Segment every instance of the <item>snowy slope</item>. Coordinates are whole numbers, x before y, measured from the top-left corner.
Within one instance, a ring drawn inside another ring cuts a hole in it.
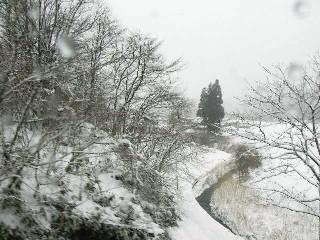
[[[45,233],[55,231],[56,219],[63,217],[78,219],[77,225],[63,222],[63,227],[70,232],[80,227],[80,221],[95,222],[98,230],[100,225],[109,226],[114,226],[114,231],[123,228],[132,229],[142,233],[152,239],[164,233],[164,229],[154,221],[150,213],[157,210],[153,204],[145,201],[129,190],[119,178],[122,174],[121,165],[122,161],[116,150],[119,144],[127,140],[116,140],[103,131],[96,128],[92,124],[84,123],[81,128],[81,132],[74,141],[78,141],[79,147],[62,146],[52,149],[50,145],[43,148],[39,155],[39,166],[50,166],[43,169],[39,167],[39,171],[36,175],[34,168],[30,167],[25,167],[21,174],[22,182],[18,197],[23,204],[15,204],[12,200],[12,194],[6,194],[7,178],[2,176],[4,180],[0,181],[0,229],[2,224],[16,231],[20,230],[25,232],[25,237],[33,236],[41,231]],[[37,131],[33,132],[28,133],[30,139],[30,149],[39,144],[41,132]],[[72,156],[76,153],[81,154],[84,160],[77,165],[77,169],[66,170],[72,163]],[[6,127],[5,138],[11,139],[15,126]],[[29,225],[23,220],[27,217],[33,220]],[[10,206],[3,205],[3,200],[9,199]],[[147,207],[153,210],[149,212],[144,211]],[[0,240],[3,234],[0,230]],[[48,161],[52,165],[46,164]],[[42,184],[37,185],[37,181]],[[61,234],[57,230],[57,235]],[[70,225],[71,230],[67,229]]]

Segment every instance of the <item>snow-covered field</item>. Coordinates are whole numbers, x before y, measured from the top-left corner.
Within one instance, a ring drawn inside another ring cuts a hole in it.
[[[250,144],[258,148],[259,153],[264,157],[263,163],[263,167],[253,172],[251,184],[252,184],[261,189],[279,190],[293,196],[293,198],[287,197],[282,195],[283,198],[278,198],[277,194],[273,194],[272,199],[282,206],[288,206],[298,210],[305,208],[300,204],[296,205],[294,200],[305,200],[317,198],[318,194],[317,181],[312,173],[304,162],[309,160],[301,160],[291,154],[292,150],[283,149],[282,147],[292,146],[296,145],[297,151],[300,146],[300,140],[305,141],[304,138],[309,139],[313,136],[301,136],[294,130],[288,130],[288,125],[270,122],[272,123],[265,122],[263,128],[265,133],[265,137],[271,142],[273,142],[281,147],[266,146],[262,143],[244,140],[246,144]],[[306,208],[310,208],[310,212],[318,212],[318,206],[311,201]],[[311,141],[308,145],[308,151],[317,157],[315,147]],[[257,131],[257,129],[253,129],[251,132]],[[314,165],[313,164],[310,160],[310,165]],[[299,154],[303,156],[305,154],[301,153]]]
[[[212,205],[216,212],[225,217],[225,218],[236,232],[246,235],[254,235],[258,240],[269,239],[281,240],[288,239],[293,239],[310,240],[317,239],[318,235],[318,220],[316,217],[290,211],[284,208],[294,209],[304,211],[317,212],[317,201],[303,202],[303,200],[313,199],[317,199],[317,186],[309,183],[316,183],[316,181],[308,169],[302,161],[291,156],[289,158],[286,150],[250,140],[241,138],[234,138],[234,142],[248,145],[258,149],[259,153],[263,156],[263,163],[262,167],[251,172],[250,180],[242,186],[236,178],[227,180],[215,192],[214,199]],[[292,132],[286,125],[273,122],[263,122],[262,126],[265,136],[271,143],[282,144],[289,144],[299,141],[299,136],[296,132]],[[250,137],[259,135],[259,129],[238,128],[237,131]],[[308,147],[312,148],[314,147],[311,142]],[[301,200],[302,204],[296,203]],[[295,138],[290,138],[291,134]],[[291,171],[294,167],[295,171]]]
[[[258,204],[263,201],[263,198],[257,190],[245,187],[239,183],[237,176],[231,177],[222,183],[218,189],[215,189],[214,196],[211,205],[217,215],[219,215],[225,222],[234,231],[242,235],[250,236],[254,236],[254,239],[262,240],[266,239],[273,240],[291,240],[295,239],[304,240],[316,240],[318,235],[317,232],[318,224],[317,220],[313,217],[289,211],[284,209],[280,209],[274,206]]]

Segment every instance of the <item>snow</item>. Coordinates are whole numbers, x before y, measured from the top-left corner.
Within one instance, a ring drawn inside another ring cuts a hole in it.
[[[193,129],[188,129],[184,131],[185,133],[190,134],[197,132]]]
[[[102,193],[105,193],[104,196],[111,197],[110,206],[103,207],[92,200],[88,198],[84,198],[81,202],[79,202],[77,208],[76,206],[76,211],[82,215],[88,217],[96,215],[99,215],[104,222],[110,224],[119,225],[123,225],[121,222],[122,217],[125,218],[130,215],[132,219],[131,226],[138,229],[143,229],[150,233],[152,233],[156,235],[161,234],[164,232],[158,224],[154,223],[150,215],[145,213],[142,208],[138,203],[133,202],[135,195],[125,188],[120,180],[116,180],[115,177],[117,175],[117,171],[111,171],[107,173],[101,173],[98,177]],[[74,185],[72,189],[80,189]],[[73,178],[73,183],[77,182],[75,178]]]
[[[205,180],[213,176],[211,184],[219,178],[214,173],[218,168],[217,174],[222,173],[223,166],[228,166],[231,161],[231,155],[225,152],[207,148],[195,159],[196,165],[190,163],[190,172],[192,176],[191,179],[183,178],[184,179],[180,186],[182,194],[179,204],[181,213],[181,220],[178,224],[178,227],[170,229],[169,234],[173,240],[238,240],[242,238],[236,236],[227,229],[210,217],[195,199],[197,194],[193,191],[193,185],[200,186],[198,189],[204,189],[209,184]],[[202,190],[198,190],[199,193]]]
[[[65,190],[63,197],[69,203],[75,204],[74,213],[84,217],[99,216],[104,223],[122,225],[122,219],[130,218],[130,225],[135,228],[145,230],[156,235],[163,233],[163,229],[153,221],[150,215],[143,211],[141,206],[147,203],[137,201],[135,194],[126,189],[120,180],[116,180],[115,176],[120,173],[110,168],[114,162],[119,162],[113,149],[116,145],[123,144],[132,145],[127,139],[115,140],[105,132],[97,129],[91,124],[83,123],[77,144],[80,146],[76,148],[60,146],[56,152],[49,146],[44,148],[40,157],[40,163],[52,162],[52,167],[57,173],[39,173],[39,181],[45,184],[40,185],[38,191],[40,195],[47,196],[50,201],[59,200],[61,190]],[[199,152],[195,159],[186,164],[185,169],[181,169],[179,186],[181,194],[178,201],[178,208],[181,218],[177,227],[169,229],[169,235],[174,240],[237,240],[241,239],[210,217],[195,199],[202,191],[216,182],[218,178],[227,172],[232,168],[233,160],[230,154],[215,149],[194,145],[185,151]],[[24,182],[21,193],[21,197],[34,211],[39,212],[41,207],[33,196],[34,191],[30,191],[30,187],[35,190],[34,169],[25,168],[24,173]],[[75,175],[64,170],[71,160],[73,151],[84,155],[85,164],[81,165],[81,171],[90,175]],[[50,227],[50,215],[55,209],[45,205],[44,210],[49,217],[45,218],[40,216],[36,219],[43,225]],[[35,146],[41,142],[41,132],[28,132],[30,142]],[[13,215],[8,216],[3,212],[0,219],[8,219],[8,225],[18,225],[20,218],[15,219]],[[6,140],[11,139],[16,125],[12,125],[6,129]],[[96,201],[95,196],[106,198],[109,203],[104,205]],[[95,184],[94,194],[85,188],[87,183]],[[63,180],[64,186],[59,186],[59,177]]]
[[[149,213],[144,212],[142,207],[145,203],[125,187],[122,181],[115,177],[122,174],[119,156],[113,149],[120,144],[127,144],[131,146],[131,142],[123,138],[118,141],[105,132],[88,123],[82,123],[80,134],[75,140],[75,146],[59,146],[55,148],[49,144],[42,147],[40,154],[39,164],[50,165],[47,171],[43,171],[40,167],[36,177],[41,184],[37,187],[37,182],[35,176],[35,169],[31,167],[25,167],[22,173],[23,184],[22,184],[19,198],[24,204],[26,210],[26,214],[33,213],[34,220],[45,229],[50,230],[52,218],[58,211],[53,205],[47,204],[43,204],[44,202],[67,203],[75,207],[72,210],[74,214],[86,218],[99,217],[99,221],[108,224],[120,226],[129,226],[133,228],[140,229],[153,234],[156,236],[165,232],[160,225],[156,224]],[[15,228],[21,226],[22,217],[11,210],[0,212],[0,221],[6,225]],[[41,130],[37,129],[33,131],[27,131],[24,137],[28,138],[28,147],[37,149],[39,144],[43,142]],[[83,158],[84,164],[79,165],[79,173],[69,172],[65,170],[70,163],[74,153],[82,154]],[[11,141],[14,135],[17,124],[13,124],[11,120],[7,120],[5,126],[5,139],[7,142]],[[7,182],[2,181],[0,187],[5,186]],[[38,200],[46,199],[43,203]],[[0,124],[5,121],[0,119]],[[36,192],[38,197],[34,196]]]
[[[289,191],[297,193],[311,199],[318,196],[318,188],[311,186],[308,181],[315,182],[316,182],[310,171],[301,160],[298,159],[281,157],[289,151],[279,148],[266,146],[259,142],[255,142],[244,139],[238,139],[236,140],[246,144],[250,144],[258,148],[259,153],[264,157],[263,162],[263,166],[261,169],[257,169],[253,174],[252,182],[259,188],[266,189],[288,189]],[[274,122],[263,122],[262,126],[264,130],[266,138],[271,142],[272,141],[284,145],[291,142],[291,141],[299,143],[301,136],[295,132],[295,129],[289,131],[290,127],[285,124]],[[283,165],[287,165],[292,166],[305,176],[309,176],[307,181],[294,172],[287,172],[280,173],[281,168],[283,171]],[[242,131],[246,134],[251,133],[258,135],[258,130],[252,127],[252,128],[243,130],[241,129],[238,131]],[[294,204],[290,199],[286,199],[287,203],[293,208]],[[309,143],[309,151],[312,152],[314,147]],[[268,170],[273,169],[278,166],[279,170],[270,171]],[[288,132],[292,133],[293,135],[291,140],[289,133]],[[276,194],[272,197],[275,198]],[[285,199],[279,199],[282,201]],[[273,199],[277,201],[278,199]]]
[[[190,166],[190,170],[195,178],[195,180],[193,183],[193,191],[196,197],[197,197],[206,189],[218,181],[219,178],[234,168],[233,163],[234,163],[231,154],[215,149],[210,148],[206,148],[204,152],[202,152],[195,161],[197,165]]]
[[[74,50],[72,46],[72,40],[64,36],[59,38],[57,46],[59,51],[62,57],[67,58],[72,58],[75,54]]]
[[[20,225],[20,219],[17,219],[19,218],[11,213],[13,212],[2,210],[2,212],[0,214],[0,222],[5,224],[5,225],[9,226],[14,229],[15,228]]]
[[[287,164],[292,166],[305,176],[308,181],[316,181],[312,175],[300,160],[291,157],[286,159],[282,157],[287,151],[279,148],[267,146],[261,143],[238,137],[233,139],[235,144],[238,143],[243,144],[257,148],[262,157],[263,164],[260,168],[253,171],[250,175],[250,181],[245,184],[248,188],[242,186],[231,181],[225,182],[215,193],[215,197],[214,201],[220,214],[226,216],[229,222],[233,223],[240,233],[250,232],[258,239],[270,239],[277,235],[277,239],[317,239],[317,233],[318,221],[316,218],[293,212],[270,205],[270,203],[298,210],[305,210],[317,212],[318,206],[312,203],[304,203],[309,206],[306,208],[292,199],[276,193],[271,194],[269,190],[283,190],[297,198],[311,199],[318,196],[318,189],[310,184],[297,174],[289,171],[285,172],[281,166]],[[276,122],[258,122],[263,128],[267,140],[271,142],[282,144],[298,143],[301,136],[284,124]],[[259,129],[253,127],[237,128],[240,135],[250,136],[248,137],[259,135]],[[309,150],[312,151],[314,146],[309,143]],[[233,197],[229,197],[229,192],[233,192]],[[290,137],[290,132],[292,135],[292,140]]]

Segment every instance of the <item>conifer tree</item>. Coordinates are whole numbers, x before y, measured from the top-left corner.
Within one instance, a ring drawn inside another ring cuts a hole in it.
[[[203,89],[200,98],[199,106],[198,107],[197,116],[201,117],[203,121],[203,123],[207,126],[209,130],[214,131],[218,131],[220,128],[221,122],[224,117],[224,109],[222,105],[223,104],[221,88],[219,82],[218,78],[213,85],[211,82],[208,87]]]
[[[206,116],[205,112],[207,108],[207,104],[208,96],[207,89],[205,88],[203,88],[201,93],[200,100],[198,107],[197,116],[202,117],[204,123],[206,124],[208,119],[207,118],[207,114]]]

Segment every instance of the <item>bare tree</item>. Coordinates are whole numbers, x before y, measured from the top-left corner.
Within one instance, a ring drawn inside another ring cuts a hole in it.
[[[253,143],[261,149],[270,149],[264,151],[266,155],[272,162],[271,166],[267,164],[266,174],[261,177],[260,181],[274,177],[285,176],[285,180],[295,176],[296,182],[287,186],[286,181],[270,187],[263,187],[264,190],[270,193],[268,199],[270,203],[282,208],[310,215],[319,219],[319,228],[320,226],[320,146],[319,141],[320,121],[320,80],[319,76],[320,66],[319,58],[317,55],[313,60],[304,67],[296,65],[291,65],[287,68],[276,67],[272,70],[264,68],[267,77],[265,81],[257,82],[255,86],[251,88],[249,93],[243,101],[250,109],[249,113],[240,116],[243,126],[240,130],[235,130],[237,134]]]
[[[171,190],[177,186],[178,178],[173,175],[186,159],[184,149],[189,140],[184,131],[187,126],[184,120],[189,105],[182,95],[176,92],[173,74],[180,69],[180,60],[168,62],[159,51],[160,41],[137,33],[131,33],[118,25],[111,15],[108,9],[90,0],[0,0],[0,191],[1,199],[15,198],[23,204],[22,193],[26,187],[32,191],[39,205],[43,204],[53,206],[53,199],[42,192],[45,186],[58,186],[63,190],[52,194],[63,199],[68,190],[68,179],[71,175],[81,178],[81,190],[76,200],[81,202],[83,187],[98,186],[91,189],[92,198],[97,188],[103,196],[96,174],[112,167],[122,171],[124,176],[131,178],[131,187],[140,194],[148,195],[164,207],[174,209],[174,203]],[[106,139],[112,139],[108,134],[129,139],[131,143],[116,146],[116,138],[109,143]],[[108,156],[117,153],[121,156],[111,161]],[[82,185],[82,179],[86,179],[87,186]],[[43,198],[47,199],[46,203],[39,201]],[[25,209],[32,211],[26,205]]]
[[[167,102],[173,87],[173,83],[170,76],[180,68],[180,59],[169,63],[165,62],[162,55],[157,52],[160,45],[156,40],[139,34],[129,34],[122,43],[120,47],[120,54],[119,58],[112,67],[109,76],[112,80],[110,84],[111,90],[111,95],[109,99],[112,103],[110,106],[110,111],[112,114],[111,124],[112,122],[112,132],[114,135],[127,133],[133,130],[135,124],[157,107],[163,107]]]

